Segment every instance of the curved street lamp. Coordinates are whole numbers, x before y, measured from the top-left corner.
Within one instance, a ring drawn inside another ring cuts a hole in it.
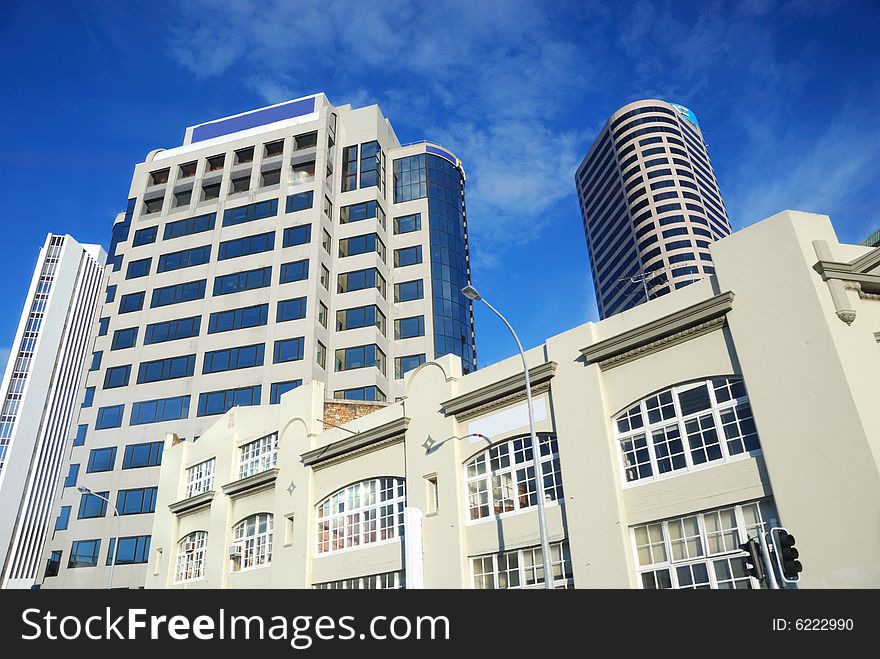
[[[541,461],[541,453],[535,427],[530,378],[525,355],[521,342],[512,326],[503,315],[484,298],[480,294],[472,285],[468,284],[461,291],[464,296],[473,301],[481,301],[496,315],[500,318],[512,334],[518,348],[523,365],[528,410],[528,414],[535,466],[539,528],[542,553],[545,589],[554,589],[554,579],[551,565],[546,523],[543,477],[543,471]]]
[[[80,493],[94,496],[103,500],[109,504],[113,509],[114,513],[117,518],[117,528],[116,539],[111,556],[110,569],[107,588],[111,590],[114,569],[116,562],[116,556],[119,546],[119,537],[121,517],[114,503],[108,498],[96,493],[84,486],[78,486],[77,489]]]

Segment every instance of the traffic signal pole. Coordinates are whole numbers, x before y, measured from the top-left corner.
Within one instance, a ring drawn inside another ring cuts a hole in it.
[[[765,536],[768,535],[764,532],[759,532],[757,535],[765,568],[765,577],[769,585],[770,589],[781,589],[776,579],[774,565],[770,557],[768,544]]]

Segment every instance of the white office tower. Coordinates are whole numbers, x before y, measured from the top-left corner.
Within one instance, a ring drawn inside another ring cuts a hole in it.
[[[45,548],[41,587],[107,587],[111,562],[114,588],[144,585],[162,442],[169,430],[192,442],[232,407],[278,403],[283,393],[315,378],[325,382],[328,398],[378,404],[405,396],[404,374],[426,361],[451,353],[461,356],[465,373],[476,366],[471,302],[459,292],[470,281],[463,165],[450,151],[425,142],[402,147],[379,107],[332,106],[323,93],[189,127],[181,147],[154,150],[135,168],[127,208],[114,226],[98,337],[85,381],[79,422],[85,442],[73,449],[53,514],[66,521]]]
[[[83,361],[87,351],[99,293],[106,254],[100,246],[80,244],[69,236],[49,234],[40,251],[2,383],[2,412],[0,416],[0,526],[0,550],[3,588],[29,588],[37,581],[40,552],[46,535],[57,482],[65,457],[64,452],[80,389]]]

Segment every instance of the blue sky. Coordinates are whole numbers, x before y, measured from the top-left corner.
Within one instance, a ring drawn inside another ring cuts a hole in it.
[[[735,2],[531,2],[526,0],[401,2],[298,2],[293,0],[83,1],[6,0],[0,16],[0,48],[5,66],[0,155],[7,240],[0,244],[7,294],[0,303],[0,364],[5,362],[38,251],[47,232],[68,232],[81,241],[107,244],[114,215],[125,206],[132,169],[152,148],[178,146],[188,125],[323,90],[335,104],[380,104],[403,143],[427,138],[449,147],[462,158],[469,177],[467,196],[474,284],[510,318],[527,346],[597,316],[573,178],[573,172],[610,113],[632,100],[656,97],[690,106],[699,118],[735,230],[786,208],[830,214],[842,241],[858,242],[880,226],[877,193],[880,176],[880,83],[877,76],[880,6],[875,2],[739,0]],[[477,315],[478,356],[482,366],[512,354],[515,348],[502,326],[481,307]]]

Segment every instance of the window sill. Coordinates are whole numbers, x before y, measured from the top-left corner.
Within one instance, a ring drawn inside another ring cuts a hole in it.
[[[169,509],[173,514],[181,515],[197,511],[210,506],[215,494],[214,489],[209,491],[178,501],[169,505]]]
[[[253,475],[246,478],[231,482],[220,487],[223,493],[232,498],[236,498],[254,493],[274,487],[280,469],[276,467]]]

